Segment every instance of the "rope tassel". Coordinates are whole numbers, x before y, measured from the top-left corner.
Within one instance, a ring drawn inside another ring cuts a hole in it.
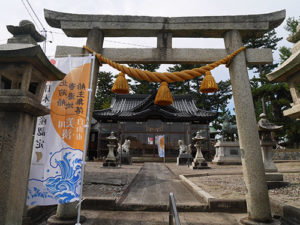
[[[205,72],[205,76],[202,81],[201,83],[200,90],[203,93],[210,93],[218,91],[218,87],[216,82],[210,71],[206,71],[208,72]]]
[[[156,95],[154,103],[158,105],[164,105],[162,106],[170,105],[174,102],[173,101],[172,95],[168,87],[168,83],[166,82],[162,82],[160,87]]]
[[[124,74],[125,73],[119,73],[118,77],[117,78],[114,83],[113,87],[112,87],[111,91],[118,94],[128,94],[129,92],[129,86]]]

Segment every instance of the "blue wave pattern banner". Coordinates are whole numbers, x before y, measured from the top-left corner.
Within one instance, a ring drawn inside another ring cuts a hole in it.
[[[71,57],[55,59],[54,62],[58,69],[66,73],[66,77],[61,81],[51,81],[47,82],[42,100],[42,104],[52,110],[50,115],[39,117],[38,116],[33,144],[33,148],[30,172],[28,186],[27,205],[53,205],[73,202],[79,200],[82,186],[81,181],[81,174],[85,136],[86,110],[88,99],[88,91],[92,56],[86,57]]]
[[[75,201],[79,199],[79,196],[81,184],[81,173],[82,157],[78,157],[83,151],[70,148],[64,148],[52,154],[49,161],[50,168],[46,170],[44,176],[47,176],[47,172],[54,172],[55,176],[50,176],[43,180],[35,179],[30,179],[29,182],[33,184],[28,188],[28,192],[27,201],[28,205],[36,205],[36,200],[41,201],[40,197],[46,200],[53,199],[53,203],[56,204],[57,202],[61,204]]]

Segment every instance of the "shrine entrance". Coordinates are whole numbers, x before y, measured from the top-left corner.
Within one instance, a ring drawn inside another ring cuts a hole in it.
[[[258,37],[280,25],[285,17],[285,10],[267,14],[238,16],[182,17],[167,18],[163,17],[129,16],[97,15],[89,15],[71,14],[45,10],[45,18],[49,25],[63,30],[68,37],[87,37],[86,46],[94,51],[111,60],[118,63],[157,63],[174,64],[178,63],[205,64],[214,62],[237,50],[243,46],[242,40],[251,37]],[[271,213],[268,195],[256,121],[247,68],[247,64],[265,64],[273,62],[271,49],[246,49],[245,53],[241,51],[230,63],[229,69],[235,107],[236,117],[241,150],[244,180],[248,191],[246,196],[249,219],[256,221],[266,222],[271,220]],[[104,37],[157,37],[157,48],[149,49],[125,49],[103,48]],[[174,38],[224,38],[225,49],[178,49],[172,48],[172,40]],[[88,51],[78,47],[57,46],[56,55],[77,55],[88,54]],[[93,76],[97,77],[99,62],[95,67]],[[93,97],[96,89],[96,79],[94,79],[93,90]]]

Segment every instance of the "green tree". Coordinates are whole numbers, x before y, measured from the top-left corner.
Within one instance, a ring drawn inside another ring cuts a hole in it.
[[[291,48],[285,47],[287,46],[283,46],[279,48],[279,52],[281,63],[281,64],[285,61],[290,57],[292,53],[291,52]]]
[[[111,72],[102,72],[98,73],[97,87],[96,89],[95,102],[94,109],[97,110],[108,108],[110,107],[111,100],[114,95],[111,91],[111,89],[113,85],[113,76]]]
[[[296,29],[298,25],[300,22],[300,16],[298,20],[297,20],[293,17],[289,17],[287,20],[285,27],[285,29],[289,32],[289,36],[294,35],[296,33]],[[292,53],[291,52],[291,48],[285,47],[287,46],[281,46],[279,50],[281,62],[281,64],[290,57]]]
[[[129,80],[131,89],[135,94],[150,94],[154,92],[158,89],[159,85],[158,83],[150,82],[146,81],[142,81],[135,79],[132,80],[134,81]],[[129,66],[133,68],[137,68],[143,70],[147,70],[153,72],[155,72],[160,66],[160,64],[129,64]]]
[[[260,38],[251,38],[244,40],[243,41],[245,46],[249,48],[269,48],[273,50],[273,51],[277,50],[277,43],[283,39],[282,37],[277,37],[274,29],[266,33]],[[278,66],[278,63],[270,63],[272,64],[256,65],[248,65],[249,70],[250,69],[254,71],[252,72],[259,74],[260,82],[267,82],[265,75],[269,73]]]
[[[295,144],[298,145],[300,141],[296,139],[299,137],[300,131],[300,124],[294,120],[283,116],[282,111],[290,107],[290,103],[292,100],[289,91],[287,83],[272,83],[267,80],[266,75],[276,68],[278,66],[278,62],[266,65],[259,65],[249,66],[253,71],[257,75],[252,78],[250,82],[252,91],[255,108],[257,119],[264,109],[268,119],[278,125],[283,125],[283,130],[276,133],[275,139],[283,141],[287,141],[287,145],[291,146]],[[264,35],[262,38],[244,40],[244,42],[248,47],[261,48],[270,48],[275,51],[278,43],[282,38],[278,38],[275,31],[273,30]],[[289,49],[285,47],[280,48],[280,52],[281,62],[285,61],[289,57],[290,53]],[[288,20],[288,24],[292,24],[293,27],[295,23],[291,22],[291,20]],[[287,30],[292,32],[294,28]]]
[[[230,114],[227,106],[229,101],[232,97],[232,93],[230,80],[218,82],[219,91],[212,93],[208,94],[202,93],[199,90],[203,76],[197,77],[191,80],[183,82],[176,82],[168,85],[173,94],[189,94],[193,96],[196,101],[196,105],[201,109],[218,112],[218,119],[214,121],[213,125],[216,129],[220,129],[223,122],[223,117],[225,113]],[[167,68],[169,72],[172,72],[186,70],[200,67],[203,65],[195,64],[177,64],[172,67]]]
[[[198,85],[198,89],[196,84],[200,84],[203,78],[202,76],[199,77],[197,77],[191,80],[187,80],[182,82],[176,82],[169,84],[169,88],[173,94],[193,94],[197,93],[200,86]],[[186,70],[190,70],[194,68],[198,68],[204,65],[196,64],[176,64],[173,66],[168,68],[167,71],[170,72],[174,72]]]
[[[285,29],[289,32],[289,36],[292,35],[294,35],[296,33],[296,29],[300,21],[300,16],[298,20],[296,19],[294,18],[296,17],[289,17],[286,21]]]

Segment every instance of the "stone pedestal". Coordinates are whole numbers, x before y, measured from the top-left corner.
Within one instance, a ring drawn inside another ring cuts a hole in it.
[[[280,225],[283,223],[280,220],[272,218],[272,219],[269,220],[271,221],[263,222],[259,222],[251,220],[248,218],[242,218],[240,221],[241,224],[246,225]]]
[[[206,169],[210,168],[205,160],[202,153],[200,144],[196,144],[195,146],[197,150],[196,156],[195,157],[193,161],[191,169]]]
[[[114,154],[114,150],[116,146],[115,144],[108,144],[109,152],[106,158],[105,157],[105,162],[103,164],[104,167],[109,167],[107,166],[116,167],[117,165],[117,163],[116,158]]]
[[[131,165],[132,163],[132,158],[129,153],[121,153],[123,154],[118,154],[116,158],[117,162],[118,162],[125,165]]]
[[[48,218],[47,223],[47,225],[74,225],[77,221],[77,209],[78,201],[74,202],[65,204],[60,204],[57,206],[57,210],[56,215],[54,215]],[[86,219],[85,217],[81,216],[80,218],[80,222],[84,222]]]
[[[275,146],[275,142],[271,141],[261,141],[261,146],[263,157],[263,161],[265,169],[265,172],[278,172],[278,169],[275,164],[273,160],[273,146]]]
[[[27,193],[28,179],[32,152],[34,123],[36,117],[48,114],[50,110],[43,106],[41,102],[46,80],[57,80],[64,77],[64,74],[50,63],[37,42],[44,40],[42,36],[36,31],[34,25],[29,21],[21,21],[19,26],[7,26],[9,32],[13,34],[12,43],[5,44],[0,46],[0,166],[0,178],[1,182],[0,189],[0,224],[11,225],[18,225],[22,224],[22,220],[24,209]],[[24,218],[24,223],[29,220]]]
[[[199,130],[196,134],[196,136],[191,139],[197,143],[194,146],[196,147],[197,151],[196,155],[193,161],[191,169],[207,169],[211,167],[208,167],[207,163],[204,158],[201,150],[202,150],[203,141],[207,139],[206,138],[201,136]]]
[[[34,125],[34,117],[24,112],[4,112],[0,110],[0,166],[0,178],[2,181],[0,187],[0,220],[5,224],[21,224],[22,220],[23,210],[26,197],[28,178],[30,166],[32,147],[32,136]],[[11,100],[14,101],[14,96],[11,96]],[[3,96],[0,96],[0,103]]]
[[[261,141],[261,147],[263,155],[263,160],[266,174],[266,178],[268,189],[272,189],[284,187],[289,185],[289,183],[283,181],[283,174],[278,172],[278,170],[273,160],[273,152],[272,150],[275,143],[276,142],[270,141]]]
[[[184,153],[180,154],[177,158],[177,165],[187,165],[192,163],[193,159],[192,155],[188,153]]]
[[[284,182],[283,179],[283,174],[279,173],[277,168],[273,160],[273,148],[276,144],[276,142],[272,140],[272,137],[271,132],[274,132],[281,129],[283,127],[281,126],[277,126],[266,119],[266,116],[263,112],[260,116],[260,120],[258,121],[258,125],[260,137],[260,142],[262,153],[264,166],[266,174],[266,178],[268,189],[271,189],[283,187],[288,185],[288,182]]]
[[[238,141],[234,142],[226,141],[218,141],[215,146],[216,150],[216,153],[212,162],[217,164],[220,165],[237,165],[241,164],[241,159],[239,142]]]

